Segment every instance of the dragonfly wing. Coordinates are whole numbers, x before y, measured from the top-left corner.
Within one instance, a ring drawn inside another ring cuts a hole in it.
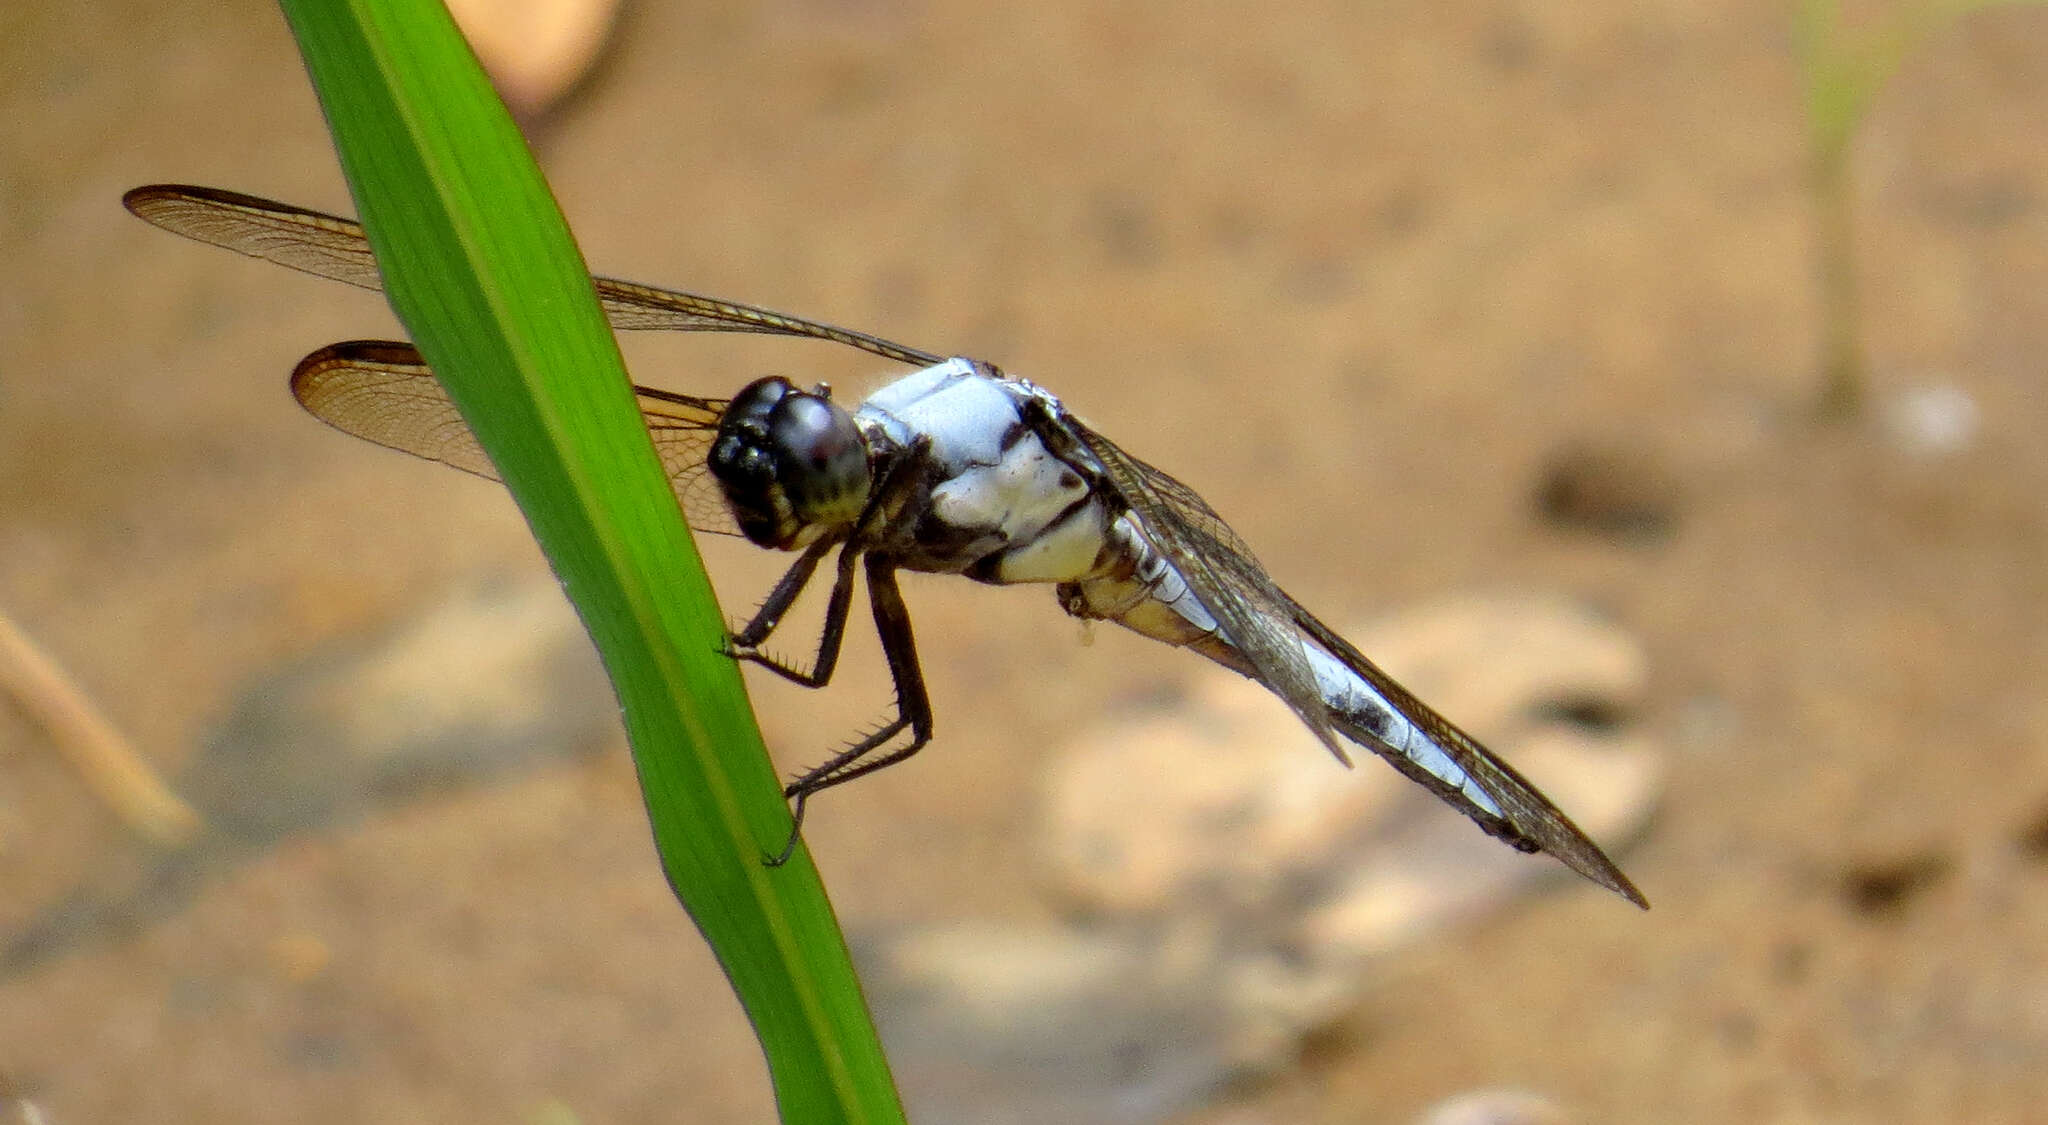
[[[1154,542],[1181,573],[1204,606],[1213,614],[1263,683],[1301,718],[1341,762],[1349,764],[1301,639],[1287,613],[1289,603],[1240,538],[1192,489],[1132,456],[1068,414],[1061,419],[1095,458]]]
[[[146,221],[178,234],[318,276],[373,290],[382,290],[382,279],[361,226],[353,220],[221,189],[181,185],[153,185],[134,189],[123,195],[124,206]],[[761,333],[826,340],[914,366],[931,366],[944,357],[872,335],[718,298],[599,277],[592,280],[609,322],[616,328]]]
[[[1513,767],[1420,700],[1350,644],[1282,591],[1296,624],[1327,651],[1363,679],[1452,759],[1502,811],[1497,819],[1470,808],[1471,802],[1447,792],[1448,785],[1418,767],[1411,767],[1405,757],[1381,751],[1395,765],[1459,807],[1489,831],[1519,846],[1549,853],[1586,878],[1647,909],[1647,900],[1615,863],[1558,808]],[[1499,820],[1509,832],[1501,832],[1489,819]]]
[[[943,362],[944,357],[866,333],[718,298],[597,276],[593,283],[610,322],[618,329],[739,332],[752,332],[818,339],[840,344],[912,366],[925,367]]]
[[[412,344],[384,341],[353,341],[325,347],[301,360],[290,379],[293,396],[313,415],[350,435],[495,480],[501,478],[437,379]],[[705,457],[727,403],[646,388],[635,388],[643,416],[672,487],[691,525],[702,532],[740,534],[707,467]]]
[[[670,485],[691,526],[700,531],[740,537],[741,533],[720,487],[708,468],[707,455],[717,436],[719,420],[726,411],[727,400],[700,398],[638,386],[634,387],[645,422]]]
[[[1354,673],[1430,740],[1500,811],[1486,809],[1451,781],[1426,769],[1407,752],[1359,726],[1347,725],[1344,730],[1490,832],[1520,849],[1549,852],[1577,872],[1642,907],[1648,902],[1611,860],[1519,772],[1417,698],[1278,587],[1232,528],[1193,490],[1170,475],[1122,451],[1113,443],[1070,417],[1066,419],[1144,524],[1146,531],[1235,640],[1249,636],[1251,644],[1238,644],[1263,681],[1329,743],[1334,736],[1328,707],[1301,647],[1302,633]]]
[[[351,220],[233,192],[216,189],[178,185],[154,185],[134,188],[123,195],[123,204],[139,218],[171,232],[314,275],[381,292],[382,278],[360,225]]]

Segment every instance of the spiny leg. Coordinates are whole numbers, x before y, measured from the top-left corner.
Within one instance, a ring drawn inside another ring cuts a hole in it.
[[[899,703],[899,715],[858,740],[820,765],[803,773],[783,789],[784,798],[791,801],[792,826],[784,847],[775,855],[765,860],[767,866],[778,867],[788,862],[800,837],[809,798],[814,793],[876,767],[898,760],[921,747],[923,742],[915,741],[907,750],[892,752],[859,770],[835,777],[833,772],[846,769],[903,731],[910,723],[901,715]]]
[[[826,686],[836,664],[851,599],[853,566],[858,544],[865,543],[919,481],[930,454],[931,438],[922,435],[889,457],[859,517],[844,534],[831,536],[809,546],[767,596],[751,621],[728,639],[728,655],[757,663],[802,686],[816,688]],[[758,651],[758,646],[765,642],[808,584],[824,554],[841,541],[846,545],[841,553],[816,660],[808,673]]]
[[[932,736],[933,716],[917,653],[909,615],[896,581],[894,563],[877,555],[868,555],[866,567],[871,606],[897,696],[897,717],[819,766],[806,772],[784,788],[785,797],[793,801],[791,834],[781,853],[769,860],[769,866],[779,866],[789,858],[800,835],[805,808],[811,795],[908,759],[928,744]],[[912,741],[873,759],[867,757],[908,727]]]
[[[731,633],[729,639],[732,645],[739,648],[752,648],[764,642],[779,624],[782,618],[807,586],[824,554],[832,548],[833,540],[821,540],[807,548],[765,597],[753,617],[746,625]]]
[[[799,685],[818,689],[828,685],[839,657],[853,589],[856,549],[850,540],[841,551],[816,655],[809,671],[791,665],[758,650],[810,580],[822,555],[832,547],[831,541],[810,546],[773,589],[752,621],[730,638],[727,651],[733,658],[758,664]]]
[[[894,566],[870,554],[867,565],[872,606],[885,655],[897,684],[897,717],[784,787],[784,797],[793,801],[791,832],[780,853],[765,860],[769,866],[781,866],[793,854],[810,794],[908,756],[930,740],[930,704],[915,654],[907,613],[894,577]],[[866,543],[921,482],[930,456],[931,438],[923,434],[889,457],[864,510],[845,540],[827,620],[827,637],[821,638],[820,661],[829,677],[850,602],[855,544]],[[769,615],[766,611],[780,599],[774,618],[778,619],[808,580],[823,552],[814,546],[778,585],[749,629]],[[907,749],[891,753],[862,769],[847,770],[906,728],[912,727],[914,743]],[[777,663],[756,660],[800,683],[808,683]],[[907,649],[908,680],[902,670],[907,662],[898,649]],[[771,618],[761,637],[775,625]]]

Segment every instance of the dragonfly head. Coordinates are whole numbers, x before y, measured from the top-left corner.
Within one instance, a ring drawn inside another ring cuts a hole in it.
[[[751,383],[733,398],[721,420],[708,462],[743,533],[758,546],[792,550],[816,539],[818,535],[858,520],[871,490],[872,477],[866,444],[851,416],[822,393],[801,391],[783,377],[767,377]]]

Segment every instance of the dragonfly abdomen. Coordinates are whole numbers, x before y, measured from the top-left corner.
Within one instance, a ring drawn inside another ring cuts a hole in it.
[[[1155,640],[1193,650],[1241,674],[1255,675],[1251,665],[1213,614],[1201,603],[1182,574],[1124,517],[1120,517],[1105,538],[1104,553],[1091,577],[1059,586],[1060,603],[1069,614],[1086,619],[1111,620]],[[1455,757],[1355,671],[1318,645],[1304,638],[1300,643],[1315,678],[1321,700],[1339,734],[1381,756],[1400,760],[1429,777],[1447,798],[1499,819],[1502,809]]]
[[[1085,619],[1110,620],[1153,639],[1178,647],[1191,647],[1240,673],[1252,675],[1252,668],[1181,574],[1150,542],[1127,515],[1118,516],[1103,536],[1101,550],[1084,577],[1060,584],[1058,594],[1063,608],[1071,615]]]
[[[1306,650],[1334,724],[1344,736],[1384,757],[1403,759],[1446,786],[1479,810],[1496,818],[1504,816],[1501,808],[1474,776],[1458,762],[1454,755],[1347,666],[1314,644],[1306,644]]]

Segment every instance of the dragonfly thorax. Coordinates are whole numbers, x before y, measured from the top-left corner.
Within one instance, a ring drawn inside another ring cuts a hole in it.
[[[755,380],[734,397],[722,419],[707,461],[743,534],[759,546],[790,550],[815,540],[821,533],[855,523],[871,492],[872,478],[867,447],[850,414],[828,399],[824,387],[806,393],[780,376]]]

